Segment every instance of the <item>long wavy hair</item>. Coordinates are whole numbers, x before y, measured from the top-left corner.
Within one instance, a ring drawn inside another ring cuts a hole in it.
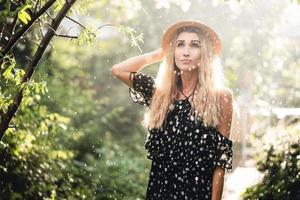
[[[212,43],[208,38],[205,33],[198,29],[193,27],[183,27],[185,28],[178,29],[176,34],[172,41],[168,52],[160,66],[155,82],[155,89],[150,106],[146,111],[144,117],[144,126],[148,128],[148,130],[155,128],[162,128],[165,120],[168,114],[172,109],[174,105],[174,102],[179,91],[182,87],[182,83],[179,68],[176,66],[174,53],[175,51],[176,41],[180,33],[185,32],[190,32],[195,33],[198,35],[200,42],[200,62],[195,71],[197,74],[197,81],[191,104],[191,108],[190,113],[194,118],[196,122],[201,121],[206,126],[211,126],[216,127],[219,122],[220,111],[219,104],[219,90],[223,85],[223,74],[221,70],[220,57],[213,54],[213,48]]]

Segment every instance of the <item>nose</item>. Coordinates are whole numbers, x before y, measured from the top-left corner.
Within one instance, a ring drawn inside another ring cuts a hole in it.
[[[190,56],[190,51],[189,47],[185,47],[183,51],[183,56],[186,57]]]

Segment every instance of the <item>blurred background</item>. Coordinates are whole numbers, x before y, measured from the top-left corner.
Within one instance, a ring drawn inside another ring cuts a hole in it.
[[[165,27],[177,20],[192,19],[200,20],[212,27],[219,35],[223,45],[222,64],[226,80],[224,85],[233,91],[235,100],[235,109],[231,137],[234,152],[233,171],[226,174],[223,199],[300,199],[300,8],[299,1],[281,0],[243,0],[237,1],[207,0],[143,0],[113,0],[109,1],[88,0],[76,2],[68,16],[80,23],[80,25],[65,17],[56,33],[80,37],[76,38],[54,37],[48,46],[32,78],[36,86],[29,87],[19,109],[0,143],[0,199],[145,199],[151,160],[147,160],[144,145],[147,132],[142,126],[143,114],[146,108],[131,101],[127,86],[111,75],[111,66],[129,57],[142,54],[159,48],[161,36]],[[14,47],[15,71],[25,70],[31,56],[38,47],[33,43],[39,41],[41,32],[46,32],[47,27],[34,25],[23,39]],[[19,74],[6,72],[1,78],[1,109],[6,110],[5,105],[13,96]],[[158,70],[159,63],[145,67],[142,71],[155,77]],[[59,0],[44,17],[49,20],[49,16],[55,16],[61,6]],[[9,67],[1,65],[2,73]]]

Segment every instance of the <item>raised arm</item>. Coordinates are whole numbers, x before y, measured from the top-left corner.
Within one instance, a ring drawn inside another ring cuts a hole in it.
[[[112,67],[112,75],[116,77],[130,87],[132,87],[132,82],[129,78],[130,72],[136,72],[143,68],[144,66],[152,64],[163,60],[163,54],[162,49],[157,49],[157,50],[143,54],[138,56],[132,57],[123,61],[122,62],[117,64]]]

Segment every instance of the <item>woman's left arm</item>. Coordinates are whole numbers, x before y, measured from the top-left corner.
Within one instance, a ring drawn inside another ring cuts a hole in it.
[[[233,96],[231,90],[227,89],[221,91],[220,96],[220,120],[219,124],[217,128],[220,133],[227,138],[229,138],[230,134],[232,117],[233,108],[232,107],[232,102]],[[224,181],[225,169],[221,168],[222,167],[217,166],[215,170],[213,175],[212,192],[212,200],[221,200],[222,196],[223,188]]]

